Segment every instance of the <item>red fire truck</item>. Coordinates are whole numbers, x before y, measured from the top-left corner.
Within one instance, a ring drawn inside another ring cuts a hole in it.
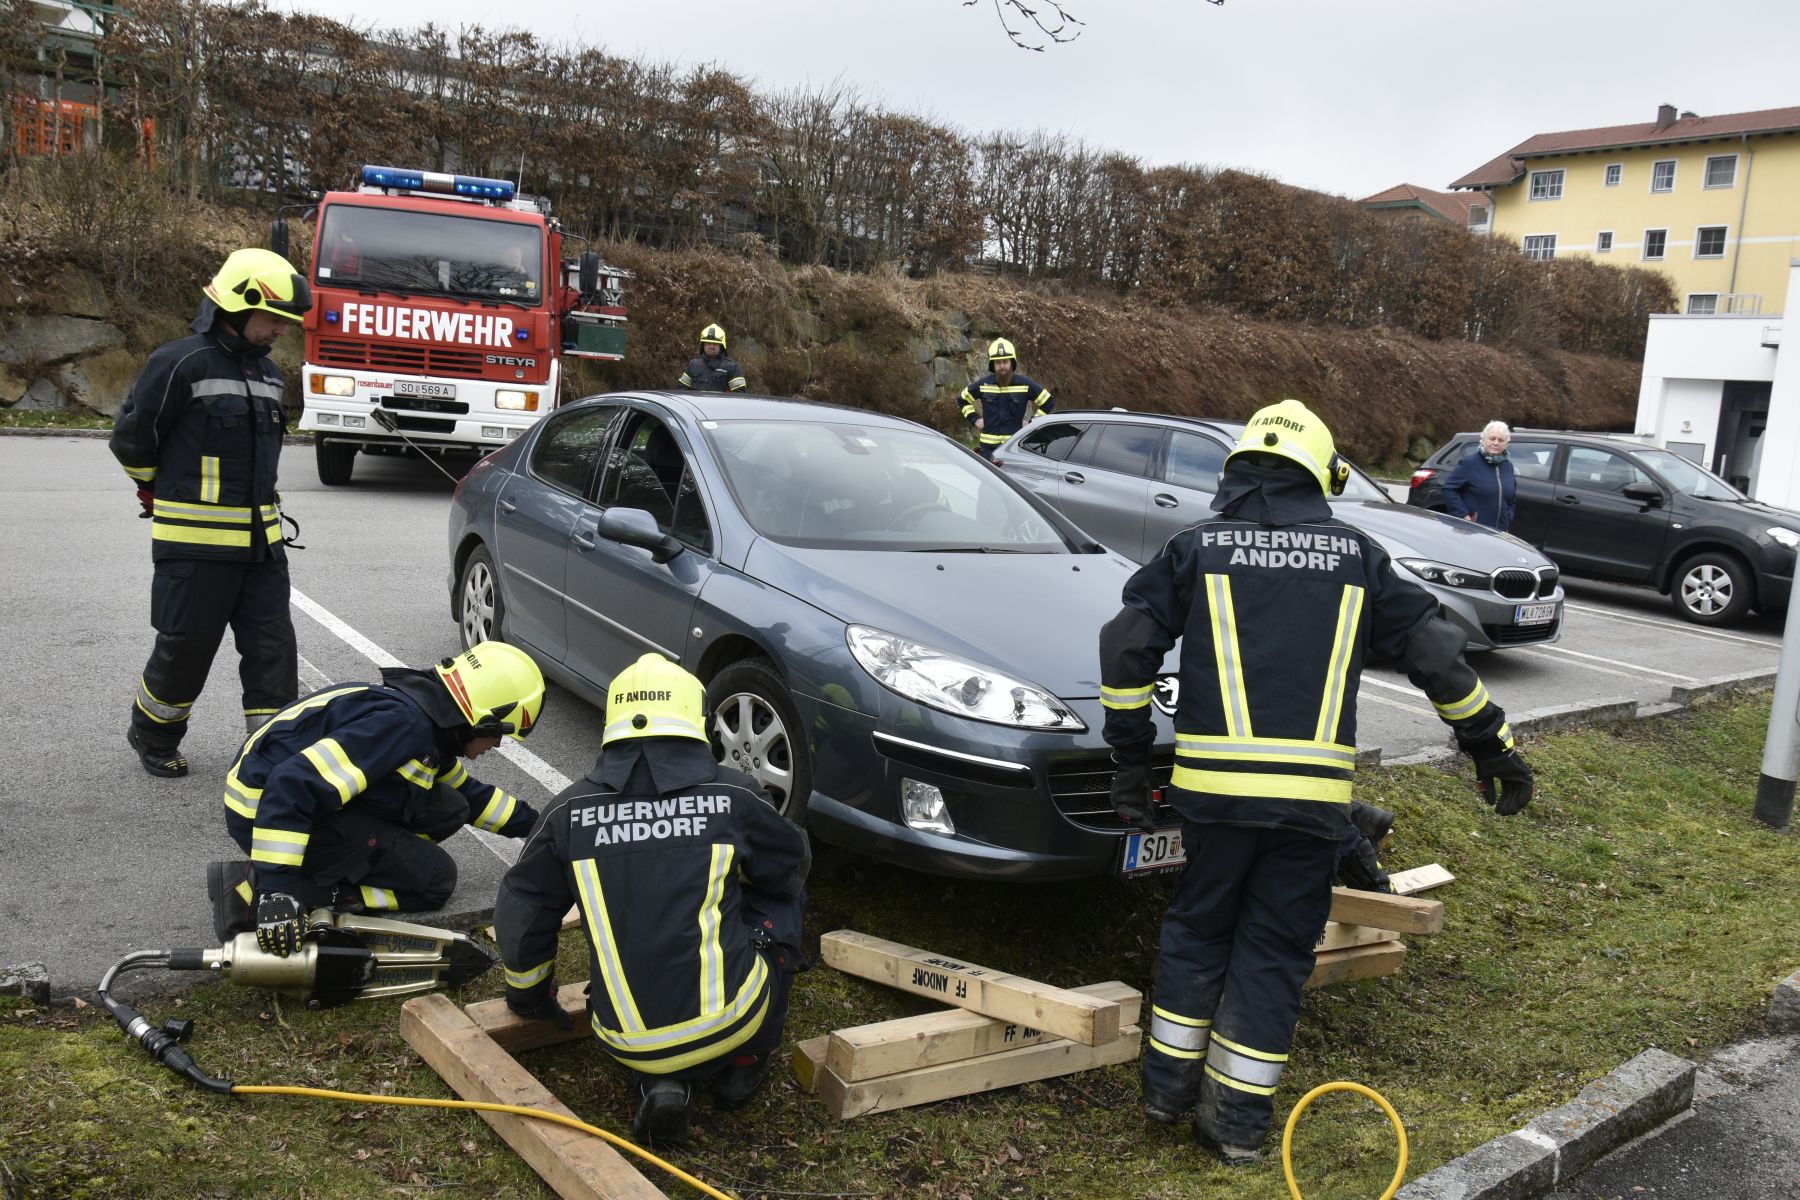
[[[540,203],[518,195],[513,182],[366,165],[357,190],[325,193],[316,210],[311,277],[316,303],[306,320],[300,429],[314,433],[319,477],[328,486],[349,483],[357,452],[480,456],[515,438],[558,403],[563,358],[623,359],[626,317],[621,290],[629,273],[605,266],[592,251],[566,263],[562,256],[563,230]],[[285,253],[286,227],[277,221],[274,248]]]

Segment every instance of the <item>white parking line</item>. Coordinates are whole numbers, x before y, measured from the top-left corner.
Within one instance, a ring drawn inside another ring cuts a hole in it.
[[[1707,637],[1780,650],[1780,642],[1728,633],[1683,622],[1623,613],[1608,609],[1577,604],[1565,601],[1565,609],[1594,615],[1610,619],[1669,629],[1697,636]]]
[[[1415,702],[1409,703],[1391,699],[1384,696],[1359,692],[1359,699],[1365,698],[1374,703],[1400,709],[1418,716],[1434,717],[1436,712],[1417,703],[1422,694],[1414,687],[1396,684],[1366,672],[1361,677],[1361,683],[1387,689],[1407,696]]]
[[[1658,675],[1685,683],[1696,684],[1701,681],[1697,678],[1681,674],[1551,645],[1534,645],[1522,649],[1558,657],[1570,657],[1610,664],[1627,670],[1612,670],[1582,662],[1570,664],[1585,669],[1630,678],[1637,678],[1644,674]]]
[[[376,665],[382,667],[403,667],[402,662],[300,591],[291,589],[291,600],[293,605],[346,644]],[[503,739],[496,751],[554,794],[568,787],[571,781],[546,762],[526,749],[516,740]],[[467,830],[503,861],[509,864],[516,860],[520,847],[519,842],[470,826]],[[311,662],[305,662],[306,668],[322,680],[326,678]]]

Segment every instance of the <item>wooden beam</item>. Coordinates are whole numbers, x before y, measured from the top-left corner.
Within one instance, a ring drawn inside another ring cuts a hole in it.
[[[1138,1026],[1127,1026],[1112,1041],[1094,1048],[1060,1038],[982,1057],[911,1070],[853,1083],[841,1080],[827,1067],[821,1067],[816,1076],[818,1093],[833,1117],[848,1119],[874,1112],[883,1112],[1135,1060],[1139,1052],[1141,1036]]]
[[[1370,892],[1334,886],[1330,918],[1341,923],[1372,926],[1413,934],[1434,934],[1442,931],[1444,918],[1442,902],[1397,895]]]
[[[803,1092],[810,1094],[817,1092],[817,1077],[824,1068],[829,1034],[795,1043],[792,1062],[795,1078]]]
[[[413,1048],[463,1099],[540,1108],[568,1116],[574,1115],[444,994],[432,994],[408,1000],[401,1008],[401,1033]],[[479,1113],[563,1200],[667,1200],[663,1194],[604,1140],[555,1123],[504,1113]]]
[[[1315,952],[1324,952],[1395,940],[1399,937],[1396,931],[1368,926],[1329,921],[1315,946]]]
[[[1308,988],[1324,987],[1346,982],[1395,974],[1400,970],[1405,954],[1404,944],[1392,941],[1317,954],[1314,969],[1304,986]]]
[[[839,930],[821,936],[821,958],[836,969],[1004,1021],[1026,1025],[1093,1047],[1117,1038],[1121,1024],[1118,1003],[974,965],[928,951],[849,930]]]
[[[1397,895],[1412,895],[1453,882],[1456,877],[1440,864],[1431,864],[1390,874],[1390,884]]]
[[[950,1009],[836,1031],[829,1036],[825,1062],[842,1081],[852,1082],[940,1064],[976,1058],[1048,1040],[1055,1034],[959,1009]],[[1071,989],[1077,993],[1119,1003],[1122,1025],[1136,1024],[1140,1017],[1142,993],[1118,981]]]
[[[586,981],[561,985],[557,993],[558,1002],[571,1019],[571,1027],[565,1031],[549,1021],[527,1020],[513,1014],[503,998],[479,1002],[468,1006],[463,1010],[474,1023],[508,1053],[515,1053],[580,1039],[591,1034],[586,993]]]

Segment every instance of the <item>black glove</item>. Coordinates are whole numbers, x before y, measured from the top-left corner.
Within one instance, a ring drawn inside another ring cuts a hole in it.
[[[1534,797],[1534,776],[1521,754],[1515,748],[1496,755],[1476,756],[1474,760],[1478,791],[1483,801],[1494,808],[1498,815],[1509,816],[1522,811]]]
[[[1130,763],[1118,762],[1115,766],[1110,795],[1115,812],[1121,821],[1145,833],[1155,832],[1156,827],[1153,812],[1153,802],[1148,764],[1142,762]]]
[[[1346,853],[1341,853],[1338,863],[1337,877],[1342,885],[1357,890],[1391,894],[1393,890],[1389,875],[1380,862],[1375,845],[1365,836],[1358,834]]]
[[[142,508],[141,517],[146,518],[153,517],[154,499],[154,491],[148,487],[139,487],[136,491],[137,498]]]
[[[509,1011],[522,1019],[548,1021],[561,1030],[566,1031],[573,1029],[572,1019],[557,1001],[557,989],[551,985],[533,999],[509,990],[506,998]]]
[[[304,930],[304,911],[299,901],[291,895],[275,893],[260,896],[256,908],[256,938],[260,950],[285,959],[299,948]]]

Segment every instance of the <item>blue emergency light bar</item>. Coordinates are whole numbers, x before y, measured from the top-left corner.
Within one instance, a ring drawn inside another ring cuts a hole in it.
[[[515,198],[516,184],[506,180],[403,169],[381,166],[366,165],[362,167],[361,180],[364,185],[394,190],[456,195],[479,199],[507,202]]]

